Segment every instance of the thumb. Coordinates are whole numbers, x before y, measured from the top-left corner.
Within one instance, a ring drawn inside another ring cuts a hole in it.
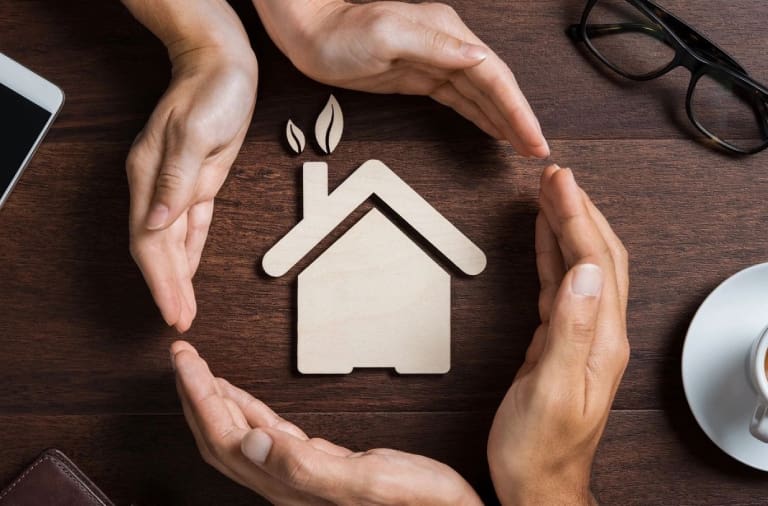
[[[247,458],[268,473],[294,489],[335,502],[341,496],[347,497],[354,496],[359,492],[360,476],[360,466],[344,457],[330,454],[314,447],[310,441],[300,439],[288,433],[273,428],[253,429],[245,435],[241,444],[241,451]]]
[[[154,194],[145,223],[146,228],[150,230],[158,230],[166,228],[176,220],[189,206],[193,197],[201,167],[206,154],[200,152],[200,143],[191,142],[187,137],[183,136],[174,142],[170,140],[156,181]]]
[[[437,30],[412,22],[405,22],[408,24],[400,30],[392,30],[387,37],[390,47],[395,53],[394,58],[415,62],[447,69],[460,69],[472,67],[482,62],[488,57],[490,50],[484,46],[469,43],[442,31]]]
[[[598,265],[584,263],[577,265],[568,272],[564,278],[554,302],[550,318],[547,340],[541,359],[542,365],[557,377],[571,378],[584,376],[597,326],[604,277],[602,269]]]

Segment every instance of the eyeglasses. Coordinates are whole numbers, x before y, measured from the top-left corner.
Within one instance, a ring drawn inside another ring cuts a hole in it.
[[[660,77],[680,65],[691,72],[686,101],[687,115],[696,128],[719,146],[732,153],[752,154],[768,148],[768,88],[750,78],[746,70],[732,57],[682,21],[649,0],[588,0],[580,23],[569,27],[567,33],[576,42],[583,42],[596,57],[615,72],[631,80],[644,81]]]

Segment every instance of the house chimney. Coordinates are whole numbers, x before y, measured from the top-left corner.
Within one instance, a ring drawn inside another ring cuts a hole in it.
[[[303,217],[307,218],[317,213],[328,195],[328,165],[324,162],[305,162],[303,166]]]

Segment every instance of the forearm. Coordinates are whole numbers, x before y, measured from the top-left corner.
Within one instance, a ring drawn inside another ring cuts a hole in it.
[[[247,35],[237,15],[225,0],[121,0],[138,21],[146,27],[165,44],[172,60],[182,54],[203,48],[218,47],[239,51],[247,50],[252,53]]]

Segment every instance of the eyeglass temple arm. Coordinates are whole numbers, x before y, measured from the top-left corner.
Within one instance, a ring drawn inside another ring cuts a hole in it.
[[[703,36],[698,33],[683,22],[658,6],[648,2],[648,7],[657,16],[677,35],[690,47],[715,61],[744,75],[748,75],[747,71],[732,57]],[[588,37],[596,37],[631,32],[644,33],[664,42],[669,45],[662,29],[654,24],[636,23],[618,23],[614,24],[587,24],[586,28]],[[583,41],[580,24],[574,24],[569,27],[566,33],[575,41]]]
[[[646,6],[671,30],[687,44],[687,45],[718,63],[738,72],[745,75],[748,75],[747,71],[731,56],[712,42],[678,18],[661,7],[651,2],[645,2]]]

